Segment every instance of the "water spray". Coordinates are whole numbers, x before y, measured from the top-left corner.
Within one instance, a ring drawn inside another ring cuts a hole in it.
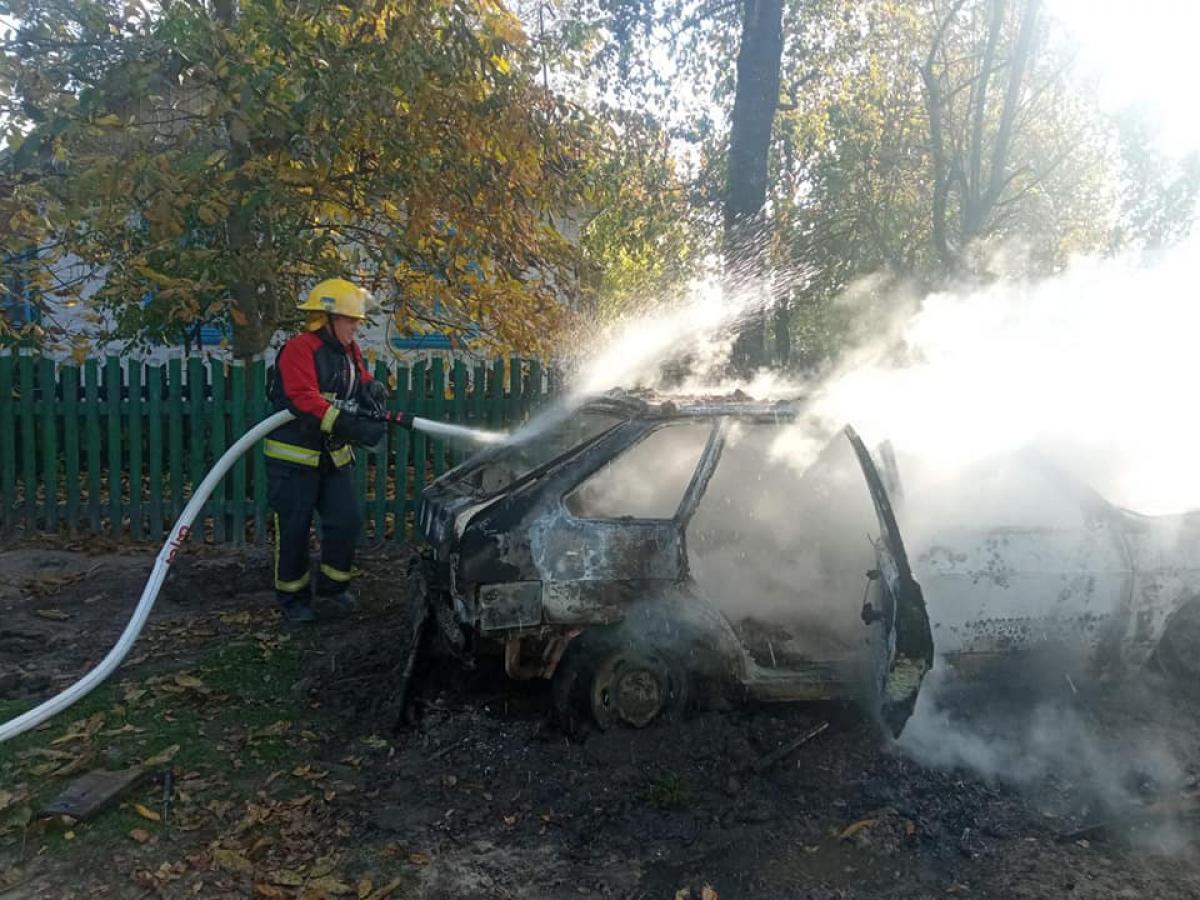
[[[30,710],[0,725],[0,744],[39,725],[84,697],[111,675],[126,657],[143,628],[179,550],[190,535],[193,523],[211,494],[234,463],[260,440],[297,416],[284,409],[268,417],[249,430],[221,456],[193,494],[162,547],[138,603],[118,641],[100,663],[84,676],[59,693]],[[372,409],[342,402],[341,409],[360,416],[441,437],[458,438],[480,443],[494,443],[505,439],[506,434],[478,430],[413,416],[405,412]]]

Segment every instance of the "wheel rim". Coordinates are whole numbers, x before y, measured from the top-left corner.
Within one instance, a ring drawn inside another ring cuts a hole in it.
[[[637,728],[644,727],[654,720],[666,707],[670,694],[668,675],[664,667],[655,661],[633,653],[619,651],[608,656],[595,670],[591,687],[591,708],[593,716],[600,727],[605,730],[620,721]]]

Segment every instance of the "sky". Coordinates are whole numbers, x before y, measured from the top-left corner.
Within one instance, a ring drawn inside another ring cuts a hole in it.
[[[1200,116],[1197,111],[1197,42],[1200,37],[1200,3],[1195,0],[1047,0],[1047,8],[1063,21],[1081,44],[1080,64],[1098,76],[1105,105],[1114,110],[1132,103],[1144,103],[1162,128],[1161,145],[1166,152],[1181,154],[1200,149]]]

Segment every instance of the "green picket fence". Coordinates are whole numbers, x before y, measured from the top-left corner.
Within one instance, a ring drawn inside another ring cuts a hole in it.
[[[117,539],[161,541],[210,467],[243,432],[270,412],[265,394],[267,362],[260,359],[247,365],[220,360],[172,359],[163,365],[112,356],[77,366],[27,354],[0,354],[0,530],[7,536],[39,532],[105,535]],[[496,359],[489,365],[434,358],[407,366],[376,362],[373,373],[392,387],[392,406],[427,418],[486,428],[514,428],[546,401],[554,387],[538,360]],[[357,479],[366,517],[365,540],[375,543],[410,538],[413,515],[423,487],[471,452],[469,446],[392,428],[386,449],[358,454]],[[265,460],[261,444],[236,462],[193,525],[192,535],[214,543],[265,543],[268,517]]]

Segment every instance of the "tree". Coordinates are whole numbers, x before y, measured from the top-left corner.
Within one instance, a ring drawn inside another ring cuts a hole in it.
[[[651,299],[668,297],[681,292],[702,266],[704,257],[716,249],[701,208],[692,199],[688,182],[680,176],[667,135],[653,116],[629,111],[598,109],[598,138],[588,174],[588,190],[580,237],[585,269],[581,291],[589,307],[603,319],[634,311]]]
[[[1157,146],[1158,134],[1146,111],[1135,107],[1126,110],[1116,118],[1121,174],[1120,217],[1114,237],[1114,250],[1129,247],[1154,251],[1175,243],[1188,235],[1194,224],[1200,192],[1200,153],[1193,151],[1180,158],[1171,158]]]
[[[939,0],[932,4],[935,25],[920,69],[927,112],[933,192],[931,218],[933,247],[942,266],[951,272],[963,268],[972,245],[987,237],[1017,234],[1064,235],[1074,223],[1060,202],[1049,219],[1030,229],[1041,198],[1066,199],[1052,188],[1071,190],[1069,183],[1096,173],[1106,139],[1088,95],[1069,79],[1074,50],[1055,36],[1038,0]],[[1050,246],[1035,254],[1043,268],[1061,261],[1063,246]],[[1074,243],[1095,246],[1103,240],[1103,226]]]
[[[495,0],[380,1],[369,4],[272,0],[164,3],[154,16],[114,4],[32,0],[9,5],[21,28],[6,45],[0,75],[13,117],[29,134],[8,133],[14,171],[29,177],[46,154],[58,161],[60,174],[39,180],[48,241],[37,276],[47,290],[51,266],[69,252],[104,273],[104,285],[91,301],[114,312],[123,336],[151,336],[197,321],[231,321],[237,355],[260,352],[309,282],[331,273],[358,277],[386,297],[399,325],[476,334],[496,345],[529,350],[543,347],[570,315],[562,296],[572,294],[577,253],[551,224],[551,217],[580,204],[593,126],[587,116],[541,87],[521,24]]]
[[[783,46],[783,0],[743,0],[741,34],[737,59],[737,80],[731,119],[724,207],[725,264],[734,284],[764,291],[768,265],[769,230],[764,208],[767,195],[770,151],[775,114],[780,101],[780,70]],[[744,372],[767,364],[765,311],[755,309],[741,328],[734,350],[734,364]]]
[[[591,22],[592,34],[611,36],[611,40],[595,40],[591,58],[602,89],[610,89],[619,102],[633,100],[633,108],[662,110],[667,120],[678,124],[686,103],[680,98],[679,84],[687,81],[697,94],[707,93],[721,104],[732,95],[729,133],[721,137],[723,147],[715,180],[697,191],[720,205],[726,281],[732,292],[765,292],[771,221],[765,212],[773,122],[780,99],[780,70],[784,41],[784,0],[719,0],[697,3],[681,0],[580,0],[570,5],[564,18],[566,34],[577,35],[580,22]],[[743,322],[734,355],[738,369],[749,370],[766,363],[765,313],[755,310]],[[664,76],[652,59],[663,45],[673,50],[674,76]],[[686,131],[708,130],[708,123],[683,126]],[[735,68],[736,78],[722,75]]]

